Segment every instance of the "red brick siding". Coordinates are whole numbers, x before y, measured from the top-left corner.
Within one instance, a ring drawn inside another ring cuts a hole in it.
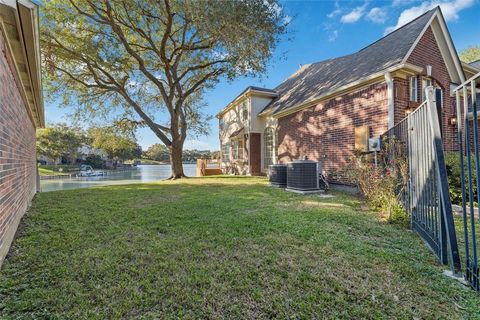
[[[394,80],[394,123],[396,124],[405,118],[406,114],[405,112],[409,105],[409,80],[404,79],[395,77]]]
[[[448,119],[454,115],[455,113],[454,99],[450,98],[450,86],[451,80],[443,58],[434,36],[432,29],[429,27],[424,34],[412,52],[407,61],[408,62],[423,68],[423,72],[418,78],[418,83],[419,101],[421,102],[424,94],[421,89],[422,77],[420,76],[427,76],[427,65],[432,65],[432,77],[434,81],[434,84],[438,84],[443,90],[443,99],[444,103],[442,111],[442,119],[444,146],[446,150],[454,150],[456,145],[456,127],[448,125]]]
[[[21,94],[10,54],[6,47],[2,33],[0,32],[0,152],[0,264],[6,254],[20,219],[26,211],[28,206],[36,191],[36,161],[35,138],[35,127],[31,121]]]
[[[355,139],[354,135],[355,127],[366,125],[370,126],[370,136],[377,136],[385,132],[388,126],[387,85],[383,83],[372,85],[352,93],[346,94],[342,96],[283,117],[278,120],[278,157],[280,162],[284,163],[307,156],[312,160],[322,160],[326,171],[335,180],[336,175],[340,181],[344,180],[342,173],[354,151]]]
[[[261,134],[259,133],[250,133],[250,137],[249,141],[250,145],[250,158],[249,156],[250,173],[252,175],[261,175]]]

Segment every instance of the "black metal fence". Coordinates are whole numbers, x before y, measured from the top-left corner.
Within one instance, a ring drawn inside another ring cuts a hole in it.
[[[398,192],[401,204],[410,216],[412,229],[422,238],[443,264],[450,264],[452,271],[456,274],[460,273],[461,268],[451,204],[449,195],[447,174],[445,163],[439,120],[437,112],[437,104],[442,100],[435,96],[436,92],[433,87],[428,87],[426,91],[427,100],[398,124],[382,136],[383,146],[387,146],[390,151],[386,153],[392,162],[406,161],[408,168],[408,173],[403,187]]]
[[[476,291],[480,291],[480,280],[478,262],[479,264],[478,255],[477,225],[480,218],[480,192],[476,192],[480,186],[480,166],[479,143],[479,124],[478,101],[480,93],[478,86],[480,82],[480,72],[456,88],[454,92],[456,96],[458,139],[460,145],[459,152],[459,164],[461,168],[460,173],[462,193],[462,202],[463,234],[465,245],[465,279]],[[475,213],[479,215],[475,219]]]

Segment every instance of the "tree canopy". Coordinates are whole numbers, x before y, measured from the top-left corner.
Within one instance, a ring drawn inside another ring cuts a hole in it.
[[[92,148],[104,150],[110,159],[124,160],[138,158],[140,157],[142,152],[141,148],[133,138],[119,133],[114,128],[108,127],[103,128],[90,128],[87,132],[88,141]]]
[[[64,124],[56,124],[58,125],[38,130],[37,133],[37,150],[38,154],[48,157],[57,162],[60,158],[65,157],[72,163],[74,162],[78,153],[78,150],[82,145],[85,139],[85,137],[79,129],[69,127]]]
[[[464,62],[469,63],[480,60],[480,45],[478,46],[471,46],[461,51],[459,55],[461,60]]]
[[[65,105],[77,105],[76,116],[85,119],[101,119],[126,126],[148,126],[169,150],[172,164],[172,178],[183,177],[182,156],[183,146],[188,132],[204,133],[208,128],[205,115],[200,108],[204,90],[213,87],[221,77],[232,79],[238,76],[252,75],[264,72],[268,61],[280,37],[286,31],[286,21],[277,0],[218,1],[162,0],[53,0],[46,3],[41,16],[43,25],[41,38],[45,68],[48,72],[47,85],[50,96],[63,95]]]

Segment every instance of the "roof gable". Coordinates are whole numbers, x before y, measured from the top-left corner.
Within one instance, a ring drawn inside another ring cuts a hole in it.
[[[403,62],[406,62],[428,29],[430,27],[433,32],[438,49],[441,54],[450,77],[453,82],[460,83],[464,82],[464,74],[461,62],[457,53],[447,26],[442,13],[439,7],[434,10],[434,14],[431,19],[430,23],[426,25],[424,29],[418,37],[414,44],[404,58]]]
[[[311,64],[302,68],[274,89],[280,95],[267,107],[275,114],[283,113],[292,108],[306,101],[313,100],[331,92],[363,79],[394,66],[402,63],[414,44],[429,24],[437,9],[432,9],[412,21],[357,52],[352,54]]]

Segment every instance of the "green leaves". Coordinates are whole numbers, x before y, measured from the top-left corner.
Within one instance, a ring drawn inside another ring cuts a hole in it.
[[[110,159],[119,159],[124,160],[138,158],[141,156],[141,148],[133,138],[122,134],[109,126],[104,128],[93,128],[89,129],[87,135],[90,141],[91,146],[96,149],[100,149],[106,152]]]
[[[463,62],[470,63],[475,61],[480,60],[480,45],[476,45],[478,46],[471,46],[465,49],[459,54],[460,58]]]
[[[74,161],[78,153],[78,149],[83,145],[85,138],[80,130],[66,126],[65,124],[58,124],[55,126],[38,130],[37,135],[37,150],[38,154],[48,157],[55,161],[59,160],[59,158],[64,157],[68,158],[70,161]]]
[[[142,123],[153,131],[164,145],[182,148],[187,134],[207,134],[209,116],[201,112],[201,97],[205,90],[211,88],[223,77],[230,79],[241,76],[263,73],[277,43],[286,30],[286,21],[277,0],[221,1],[161,0],[157,1],[131,0],[80,1],[72,0],[57,0],[47,2],[42,12],[42,33],[41,38],[43,65],[47,75],[46,84],[51,99],[58,101],[61,95],[65,105],[75,106],[76,119],[92,122],[100,121],[113,123],[123,118]]]

